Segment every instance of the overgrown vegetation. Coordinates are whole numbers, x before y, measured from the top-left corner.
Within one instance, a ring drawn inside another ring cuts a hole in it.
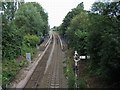
[[[79,55],[90,55],[90,59],[88,62],[88,66],[87,66],[89,71],[88,72],[93,74],[101,78],[101,79],[105,79],[109,86],[114,84],[115,83],[119,83],[120,81],[120,57],[120,26],[120,2],[95,2],[92,7],[91,10],[92,11],[88,11],[84,10],[84,6],[83,3],[81,3],[75,8],[67,14],[63,21],[63,22],[59,28],[60,31],[62,36],[65,38],[68,44],[68,48],[71,48],[78,51]],[[115,87],[119,87],[119,85],[117,86],[112,86]]]
[[[75,79],[74,72],[72,68],[72,63],[71,65],[70,59],[67,58],[64,63],[66,66],[64,68],[64,72],[66,79],[67,77],[68,84],[68,88],[74,88]]]
[[[75,75],[72,64],[72,60],[69,58],[68,58],[63,62],[65,65],[64,70],[64,74],[67,79],[68,83],[68,86],[69,90],[71,90],[76,87],[75,84],[76,81],[77,87],[82,89],[86,87],[86,84],[84,80],[83,79],[79,79],[75,77]]]
[[[3,88],[7,87],[8,82],[14,78],[14,77],[23,66],[27,64],[27,61],[23,60],[19,62],[15,60],[9,60],[11,61],[7,60],[4,60],[3,63],[2,67],[3,69],[2,73],[3,72],[2,78],[2,82]]]
[[[21,67],[25,65],[26,63],[24,60],[18,61],[15,60],[20,57],[24,57],[23,60],[25,57],[26,52],[27,53],[31,53],[32,59],[36,49],[36,43],[37,45],[40,41],[41,37],[45,35],[48,31],[48,16],[47,14],[42,7],[42,6],[37,3],[30,3],[18,2],[18,10],[17,7],[17,2],[2,2],[2,9],[4,12],[4,14],[2,16],[2,52],[3,70],[3,86],[5,87],[9,80],[14,77],[17,72],[21,69]]]

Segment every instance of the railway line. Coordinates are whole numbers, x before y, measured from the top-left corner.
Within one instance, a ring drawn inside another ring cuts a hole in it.
[[[67,88],[67,82],[64,76],[63,71],[63,64],[62,62],[64,58],[64,53],[62,52],[60,39],[58,35],[55,33],[53,33],[51,40],[50,39],[48,46],[49,44],[48,48],[43,56],[40,61],[39,61],[37,66],[32,74],[30,78],[27,82],[24,88]]]

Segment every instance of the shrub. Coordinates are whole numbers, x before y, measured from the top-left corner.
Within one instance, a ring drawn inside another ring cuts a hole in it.
[[[4,60],[2,63],[2,84],[3,88],[6,88],[6,86],[12,78],[14,78],[17,73],[22,67],[23,66],[27,63],[27,62],[23,60],[23,61],[18,62],[15,60]]]
[[[39,41],[39,37],[35,36],[37,35],[33,35],[27,34],[29,35],[24,36],[24,43],[28,46],[30,46],[35,47],[36,45]]]

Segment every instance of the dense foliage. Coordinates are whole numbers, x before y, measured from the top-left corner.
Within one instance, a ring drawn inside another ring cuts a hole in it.
[[[39,41],[41,36],[45,35],[45,33],[47,33],[48,24],[47,20],[48,18],[47,13],[45,13],[42,7],[37,3],[26,3],[21,5],[17,11],[16,9],[14,10],[13,8],[17,7],[12,5],[14,5],[14,2],[8,2],[6,3],[2,3],[3,7],[6,7],[7,5],[7,8],[3,8],[3,9],[5,12],[5,13],[2,17],[3,22],[2,26],[3,30],[3,40],[2,44],[3,50],[3,59],[6,58],[12,59],[20,55],[21,55],[23,44],[26,43],[28,46],[28,41],[27,43],[24,41],[27,41],[29,39],[29,43],[32,47],[34,42],[34,47]],[[26,35],[28,35],[28,34],[30,35],[26,38]],[[38,36],[39,40],[37,38],[37,42],[36,39]],[[13,12],[12,16],[11,13],[11,12]]]
[[[112,81],[109,83],[113,84],[113,82],[120,82],[120,58],[120,26],[120,2],[95,2],[92,7],[91,10],[92,11],[85,11],[83,8],[82,2],[80,5],[77,5],[81,7],[79,8],[77,7],[68,13],[64,19],[63,22],[60,27],[60,31],[61,33],[67,41],[69,48],[74,48],[72,49],[77,50],[80,55],[90,55],[91,59],[87,62],[89,62],[88,67],[89,72],[102,78],[106,79],[108,81]],[[77,15],[76,13],[77,11]]]
[[[33,54],[35,53],[36,49],[36,43],[37,45],[40,41],[42,36],[43,36],[47,33],[48,29],[48,16],[47,14],[42,7],[42,6],[37,3],[29,3],[19,2],[19,7],[17,10],[17,2],[2,2],[2,9],[4,12],[4,14],[2,16],[2,48],[3,72],[2,79],[3,83],[3,87],[6,87],[6,84],[8,84],[9,80],[16,75],[17,72],[26,64],[25,57],[26,53],[30,52],[33,59]],[[23,60],[18,60],[19,58]]]

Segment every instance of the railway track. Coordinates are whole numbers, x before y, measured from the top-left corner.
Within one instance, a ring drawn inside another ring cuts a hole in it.
[[[51,40],[50,44],[47,50],[41,60],[39,61],[37,66],[34,71],[32,75],[28,81],[25,87],[26,88],[35,88],[39,85],[38,82],[40,81],[44,74],[44,72],[46,65],[47,60],[51,50],[52,44],[51,42],[53,41]]]
[[[24,88],[67,88],[67,83],[65,78],[63,74],[63,67],[62,62],[64,54],[63,53],[61,49],[60,39],[57,34],[56,35],[54,32],[53,37],[50,42],[50,44],[47,50],[42,58],[39,62],[32,75],[28,81]]]

